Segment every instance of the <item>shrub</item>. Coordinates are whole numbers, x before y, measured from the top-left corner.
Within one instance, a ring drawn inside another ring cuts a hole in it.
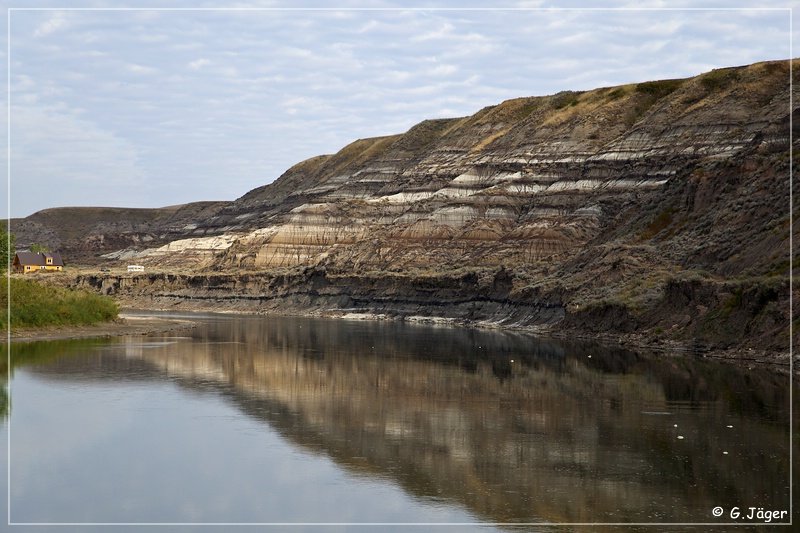
[[[643,239],[649,239],[653,237],[672,223],[673,215],[675,211],[671,206],[661,211],[642,232],[640,236]]]
[[[566,91],[555,95],[553,103],[555,109],[562,109],[569,106],[573,106],[577,105],[579,98],[579,93],[574,92],[570,91]]]
[[[721,89],[727,86],[738,78],[738,72],[733,69],[718,69],[710,72],[701,77],[700,80],[701,85],[709,92]]]
[[[623,87],[619,87],[615,89],[610,91],[607,95],[608,100],[612,100],[612,101],[620,98],[625,95],[626,91]]]
[[[670,79],[666,80],[662,80],[640,83],[636,85],[636,92],[653,96],[657,99],[664,97],[678,89],[680,87],[684,80],[680,79]]]

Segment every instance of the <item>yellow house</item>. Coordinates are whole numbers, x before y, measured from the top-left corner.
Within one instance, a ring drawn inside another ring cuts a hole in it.
[[[41,271],[62,271],[64,264],[60,254],[56,253],[45,253],[17,252],[14,258],[13,265],[14,271],[20,273],[29,273]]]

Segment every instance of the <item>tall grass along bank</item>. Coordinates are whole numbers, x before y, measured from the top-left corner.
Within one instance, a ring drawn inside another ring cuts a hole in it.
[[[85,291],[68,289],[43,285],[31,280],[1,278],[0,283],[0,325],[4,330],[10,325],[14,327],[32,327],[89,325],[112,320],[118,317],[118,306],[111,298]],[[11,282],[10,293],[10,318],[8,312],[8,282]]]

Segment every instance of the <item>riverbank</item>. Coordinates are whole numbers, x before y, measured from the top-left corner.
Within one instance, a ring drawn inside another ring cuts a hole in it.
[[[783,352],[745,347],[737,348],[702,348],[693,343],[661,338],[654,338],[644,333],[598,333],[559,328],[557,324],[527,325],[502,321],[481,320],[423,315],[406,315],[391,313],[377,313],[352,309],[346,310],[291,306],[283,308],[256,309],[244,307],[238,308],[230,302],[209,304],[209,300],[191,299],[174,302],[169,306],[158,306],[149,298],[122,299],[121,304],[130,309],[155,312],[174,311],[205,313],[258,315],[263,316],[289,316],[366,321],[397,321],[446,327],[512,331],[544,338],[593,341],[610,347],[618,347],[634,351],[658,354],[670,357],[688,357],[721,360],[745,368],[764,367],[781,374],[800,373],[800,357],[794,356],[794,365],[790,364],[789,350]]]
[[[788,350],[784,352],[751,348],[720,348],[698,349],[693,343],[661,338],[652,338],[645,334],[633,333],[620,334],[614,333],[593,334],[569,330],[554,330],[549,332],[548,336],[559,339],[572,339],[589,340],[608,345],[614,345],[637,351],[642,351],[673,356],[704,358],[724,361],[745,368],[752,369],[757,367],[768,368],[780,374],[787,374],[791,371],[796,374],[800,374],[800,356],[796,355],[791,359]]]
[[[699,348],[693,343],[661,338],[656,338],[640,333],[589,333],[575,330],[561,329],[552,324],[540,325],[522,325],[427,316],[411,316],[395,317],[384,314],[360,313],[332,311],[331,312],[311,313],[302,316],[315,316],[353,320],[398,320],[433,325],[514,331],[546,338],[569,340],[583,340],[595,342],[603,345],[624,348],[634,351],[647,352],[675,356],[705,358],[725,361],[746,368],[765,367],[782,374],[787,374],[791,371],[800,375],[800,356],[796,355],[791,359],[788,350],[784,352],[750,348]]]
[[[149,316],[142,316],[120,313],[119,317],[113,321],[91,325],[75,326],[52,326],[37,328],[11,328],[11,342],[24,342],[88,338],[105,338],[131,335],[136,336],[189,330],[195,327],[195,323],[190,320]]]
[[[700,308],[682,301],[673,310],[638,318],[613,306],[589,311],[571,310],[554,296],[511,300],[485,283],[478,288],[441,276],[429,279],[423,288],[419,279],[401,283],[396,279],[371,279],[370,283],[355,282],[312,270],[285,273],[231,274],[182,274],[154,273],[124,276],[80,273],[69,276],[48,277],[47,281],[57,285],[94,291],[112,297],[122,308],[161,311],[179,311],[335,318],[354,320],[394,320],[447,326],[516,331],[541,337],[588,340],[641,352],[651,352],[664,355],[721,359],[744,367],[767,366],[779,373],[788,373],[792,367],[788,351],[788,334],[785,343],[777,340],[782,335],[779,327],[761,328],[763,334],[750,337],[738,332],[729,337],[723,333],[744,328],[749,322],[727,307],[724,299],[705,298],[716,303],[713,312],[708,308],[699,316],[690,315]],[[676,290],[673,286],[662,299],[672,302]],[[669,329],[657,325],[669,322],[674,324]],[[773,333],[769,340],[764,336],[767,329]],[[755,313],[740,311],[749,317]]]

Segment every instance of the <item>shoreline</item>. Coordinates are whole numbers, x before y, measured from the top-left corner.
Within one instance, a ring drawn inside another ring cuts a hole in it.
[[[548,325],[526,326],[489,322],[473,321],[457,318],[416,315],[399,316],[383,313],[361,312],[334,309],[302,311],[295,309],[284,312],[266,311],[250,311],[209,306],[172,307],[168,308],[147,307],[140,305],[131,305],[127,310],[141,312],[176,312],[228,314],[258,316],[288,316],[363,321],[393,321],[444,327],[471,328],[514,332],[544,338],[559,340],[575,339],[596,342],[603,345],[670,357],[691,357],[722,361],[745,368],[765,367],[781,374],[800,373],[800,364],[791,364],[789,353],[743,348],[712,349],[698,350],[688,342],[660,339],[648,339],[645,335],[633,333],[623,334],[581,332],[572,330],[560,330]],[[794,355],[795,362],[800,363],[800,356]]]
[[[123,312],[115,321],[92,325],[72,326],[48,326],[40,328],[15,328],[11,330],[10,341],[16,343],[91,338],[107,338],[131,335],[136,336],[192,329],[197,325],[191,320],[163,317],[131,315]]]
[[[789,353],[741,348],[698,350],[687,342],[659,339],[652,340],[639,333],[624,334],[592,333],[556,329],[551,326],[525,326],[442,317],[416,315],[402,316],[380,313],[344,311],[336,309],[300,311],[296,309],[284,312],[266,311],[248,312],[244,310],[206,306],[192,306],[188,308],[162,308],[142,306],[140,301],[132,305],[120,314],[117,320],[103,324],[80,326],[50,326],[42,328],[17,328],[11,331],[11,343],[90,338],[107,338],[131,335],[137,336],[186,330],[196,327],[196,322],[190,319],[159,316],[144,316],[129,313],[169,312],[230,314],[248,316],[289,316],[364,321],[382,321],[386,320],[436,326],[508,331],[557,340],[574,339],[590,341],[631,350],[669,356],[708,358],[747,368],[768,367],[778,373],[787,374],[792,370],[800,374],[800,365],[791,364]],[[795,360],[800,361],[800,356],[795,356]]]

